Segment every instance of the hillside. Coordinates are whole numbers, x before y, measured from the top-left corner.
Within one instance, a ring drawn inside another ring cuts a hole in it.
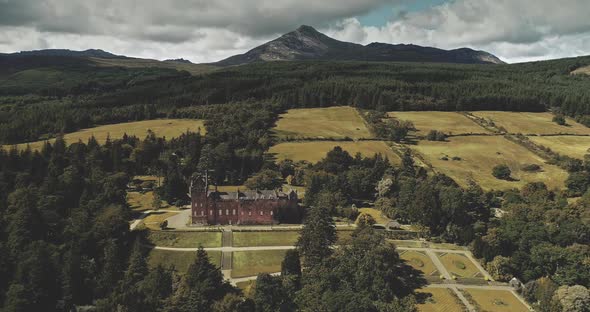
[[[364,46],[358,44],[340,41],[329,37],[319,32],[312,27],[305,25],[278,38],[255,48],[243,54],[230,57],[213,64],[221,66],[241,65],[257,62],[305,60],[332,60],[351,61],[416,62],[458,63],[473,64],[500,64],[504,63],[497,57],[486,52],[464,48],[453,50],[445,50],[414,45],[398,44],[374,43]]]

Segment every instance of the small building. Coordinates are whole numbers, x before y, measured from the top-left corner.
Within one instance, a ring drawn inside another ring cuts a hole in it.
[[[513,277],[508,283],[510,286],[517,290],[522,289],[524,285],[523,284],[520,280],[515,277]]]
[[[191,204],[191,219],[193,225],[269,225],[287,222],[300,222],[302,215],[298,205],[298,199],[296,191],[284,192],[277,190],[250,190],[231,192],[221,192],[216,189],[210,190],[206,176],[199,176],[192,181],[190,190]]]

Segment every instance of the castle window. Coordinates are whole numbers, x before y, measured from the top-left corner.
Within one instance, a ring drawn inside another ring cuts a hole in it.
[[[244,212],[242,210],[241,215],[244,215]]]
[[[210,210],[210,215],[213,215],[213,210]]]
[[[232,211],[232,215],[236,215],[236,211],[234,208]]]
[[[218,213],[218,215],[222,215],[222,210],[220,209]]]
[[[204,216],[204,211],[201,211],[201,216]]]
[[[270,215],[273,216],[273,211],[270,211]]]
[[[226,215],[229,215],[229,209],[226,209]]]
[[[262,211],[260,211],[260,215],[263,215],[265,213]]]
[[[251,211],[250,212],[249,210],[248,215],[251,216]]]

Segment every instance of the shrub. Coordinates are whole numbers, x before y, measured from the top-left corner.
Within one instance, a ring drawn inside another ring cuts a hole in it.
[[[566,125],[566,121],[563,115],[559,114],[553,117],[552,121],[558,124],[559,125]]]
[[[509,167],[506,165],[505,165],[501,164],[503,165],[498,165],[493,168],[492,172],[493,176],[497,178],[497,179],[508,180],[509,180],[511,175],[511,171]]]
[[[445,141],[447,137],[447,135],[441,131],[436,130],[432,130],[427,134],[426,139],[430,141]]]
[[[523,172],[524,171],[529,172],[537,172],[541,170],[541,167],[539,165],[535,164],[527,164],[522,167]]]

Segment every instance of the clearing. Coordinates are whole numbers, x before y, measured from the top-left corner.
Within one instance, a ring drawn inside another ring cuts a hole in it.
[[[528,308],[509,291],[503,290],[497,290],[479,289],[467,288],[461,290],[472,304],[477,307],[479,311],[508,312],[529,312]]]
[[[189,266],[193,263],[196,256],[196,251],[176,251],[162,250],[152,249],[149,254],[148,259],[148,263],[151,268],[153,268],[159,265],[166,267],[173,265],[180,274],[185,274],[187,271]],[[219,267],[221,264],[221,251],[208,251],[208,253],[211,263]]]
[[[482,134],[489,133],[489,131],[483,128],[476,123],[465,116],[458,112],[450,112],[428,111],[415,112],[389,112],[388,115],[397,119],[411,121],[414,125],[417,131],[416,134],[420,136],[426,136],[430,130],[435,130],[442,131],[446,134],[452,135],[463,134]]]
[[[586,154],[590,153],[590,136],[530,136],[529,139],[535,143],[549,148],[553,151],[563,155],[569,156],[574,158],[583,159]]]
[[[374,208],[360,208],[359,211],[359,215],[357,218],[357,223],[358,221],[358,217],[359,219],[362,214],[366,214],[372,216],[374,220],[375,220],[377,224],[386,225],[392,220],[387,217],[380,211]]]
[[[413,268],[422,272],[426,276],[437,276],[439,273],[429,256],[420,251],[410,250],[398,250],[399,255],[400,253],[400,258],[406,261],[408,265],[412,266]]]
[[[232,277],[239,277],[254,276],[260,273],[273,273],[281,271],[281,263],[287,250],[262,250],[260,251],[234,251],[232,257],[232,271],[231,273]]]
[[[235,247],[264,246],[294,246],[300,236],[299,231],[270,231],[248,232],[243,232],[233,231],[233,239],[232,246]]]
[[[165,137],[168,139],[179,136],[188,130],[195,132],[200,130],[201,134],[205,134],[204,120],[186,119],[158,119],[156,120],[149,120],[123,123],[106,125],[80,130],[76,132],[65,134],[63,139],[69,144],[78,142],[80,140],[86,143],[90,137],[94,136],[99,143],[104,144],[107,138],[116,139],[122,138],[124,134],[136,136],[143,141],[149,130],[152,130],[159,137]],[[28,144],[34,150],[40,150],[44,144],[45,140],[19,144],[16,145],[18,149],[25,149]],[[49,139],[49,143],[53,143],[56,139]]]
[[[473,115],[484,119],[493,121],[497,127],[503,127],[510,133],[535,134],[590,134],[590,128],[578,123],[574,120],[566,117],[566,125],[561,126],[551,120],[554,115],[549,112],[534,113],[532,112],[516,112],[494,111],[479,111],[477,112],[472,112]]]
[[[158,211],[150,213],[147,217],[143,218],[143,222],[148,229],[153,230],[160,230],[160,224],[167,219],[178,214],[179,212]]]
[[[418,311],[423,312],[440,312],[461,311],[465,311],[465,307],[463,305],[450,288],[429,288],[418,291],[419,298],[425,297],[424,301],[420,300],[418,306]]]
[[[288,159],[295,161],[307,161],[314,164],[324,158],[328,152],[334,149],[334,147],[339,146],[353,157],[359,152],[366,157],[371,157],[377,154],[381,154],[389,159],[391,163],[396,164],[402,163],[399,157],[384,141],[358,141],[354,142],[350,141],[315,141],[311,142],[291,142],[281,143],[270,148],[269,153],[275,155],[277,161]]]
[[[218,231],[213,232],[207,231],[148,231],[148,239],[153,245],[165,247],[186,248],[198,248],[201,244],[203,248],[221,247],[221,240],[222,234]]]
[[[356,139],[373,137],[356,109],[348,106],[338,106],[340,107],[297,109],[291,109],[285,114],[281,115],[274,129],[275,133],[281,138],[297,139],[322,138],[320,139],[341,138],[347,138]]]
[[[473,180],[485,190],[519,188],[530,182],[543,182],[551,189],[562,189],[569,174],[556,166],[546,164],[543,159],[523,147],[500,136],[466,136],[449,138],[447,142],[420,141],[417,145],[410,147],[416,152],[420,153],[437,170],[452,178],[463,187],[467,186],[469,181]],[[493,167],[500,164],[505,164],[511,169],[513,181],[502,180],[495,178],[492,174]],[[522,166],[528,164],[536,164],[541,166],[542,172],[528,172],[521,170]],[[453,157],[460,157],[454,161]]]
[[[483,279],[482,273],[479,270],[465,255],[457,253],[437,253],[437,255],[444,266],[451,275],[460,278],[469,278],[467,279],[478,278]]]

